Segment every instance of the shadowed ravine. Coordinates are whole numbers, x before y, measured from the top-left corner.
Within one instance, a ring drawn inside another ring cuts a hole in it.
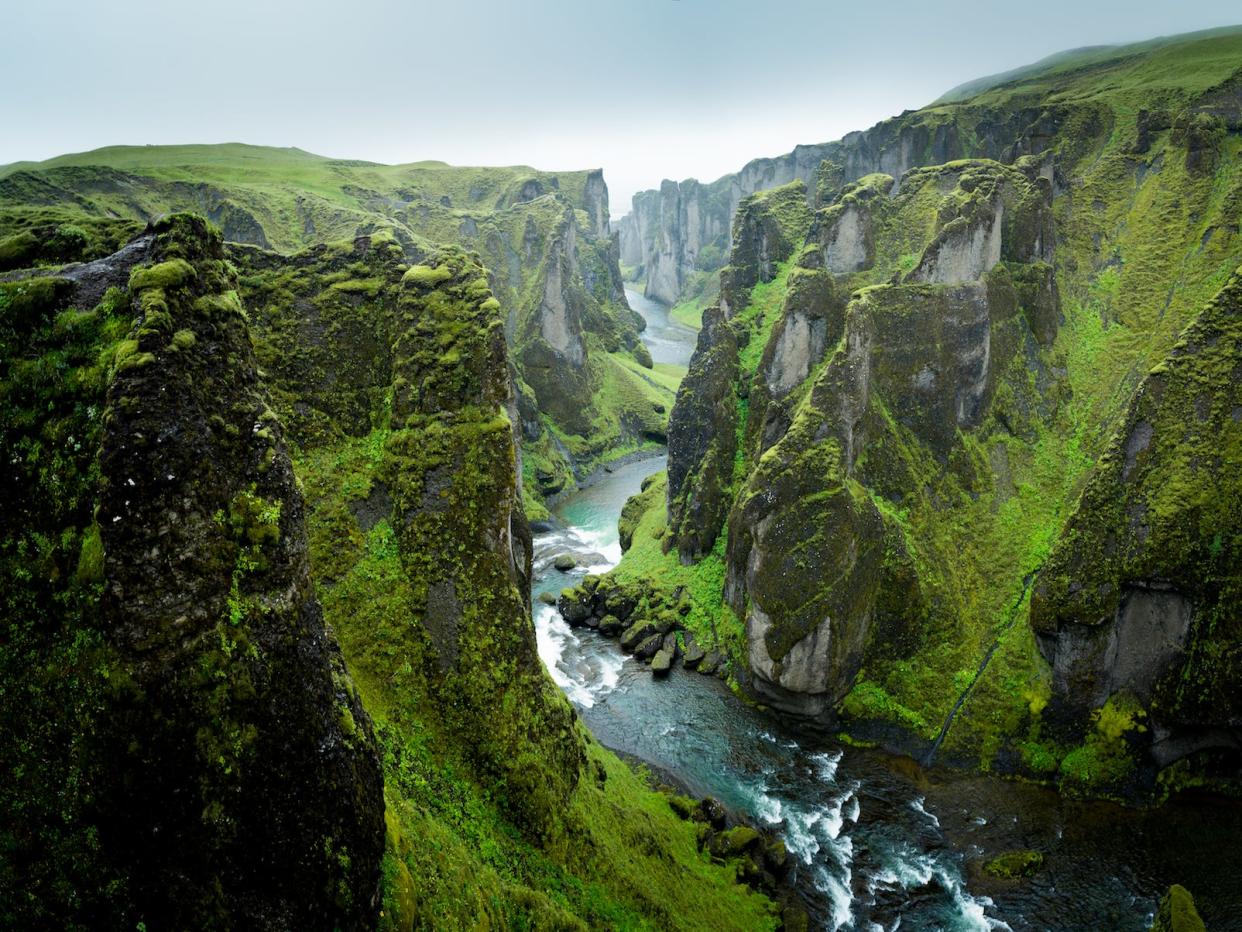
[[[780,831],[796,861],[795,881],[818,928],[871,930],[1062,929],[1146,930],[1160,894],[1180,875],[1197,877],[1196,900],[1211,929],[1241,928],[1242,899],[1228,865],[1211,858],[1242,825],[1235,807],[1172,802],[1156,813],[1063,799],[1044,789],[991,778],[924,769],[909,761],[801,735],[739,701],[721,681],[676,668],[667,679],[655,680],[646,666],[622,654],[616,642],[584,629],[573,630],[537,595],[576,584],[587,572],[601,572],[621,559],[616,523],[623,504],[647,476],[664,468],[663,455],[623,465],[560,502],[554,511],[560,527],[535,537],[535,619],[541,657],[597,738],[608,747],[640,759],[681,782],[692,794],[716,796],[740,816]],[[1000,852],[1029,847],[1046,853],[1047,867],[1033,879],[1014,883],[987,878],[976,866]],[[647,304],[630,300],[650,322],[645,336],[657,361],[678,361],[669,330]],[[556,555],[566,552],[599,554],[603,562],[561,573],[551,565]]]

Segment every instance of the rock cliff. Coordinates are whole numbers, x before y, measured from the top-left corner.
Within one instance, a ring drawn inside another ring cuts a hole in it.
[[[480,254],[492,292],[500,304],[513,360],[528,466],[524,483],[530,508],[542,513],[542,498],[570,485],[608,455],[664,436],[673,393],[641,372],[651,364],[637,335],[644,322],[626,304],[618,262],[618,245],[610,230],[608,192],[602,171],[552,173],[526,168],[460,168],[433,162],[394,166],[326,159],[299,151],[245,146],[110,148],[20,168],[0,175],[0,269],[49,260],[91,258],[115,248],[146,221],[174,209],[198,210],[222,227],[226,241],[287,254],[306,246],[375,234],[392,235],[412,260],[430,243],[457,243]]]
[[[667,514],[653,516],[649,495],[627,510],[630,544],[618,578],[676,582],[696,598],[688,623],[699,643],[727,648],[739,683],[773,707],[954,761],[1017,771],[1087,793],[1148,792],[1162,767],[1166,787],[1189,775],[1227,774],[1237,767],[1235,635],[1223,619],[1238,568],[1228,533],[1233,283],[1242,248],[1234,219],[1242,192],[1236,152],[1242,120],[1236,32],[1172,41],[1076,69],[1052,69],[895,118],[821,148],[810,193],[787,186],[739,202],[733,224],[731,251],[670,421]],[[623,232],[622,257],[631,266],[637,241]],[[1161,77],[1190,69],[1199,77],[1182,84]]]
[[[258,373],[242,308],[218,236],[197,218],[176,215],[153,228],[114,260],[74,269],[65,277],[28,279],[5,285],[5,379],[6,433],[5,601],[8,606],[5,691],[25,695],[26,718],[2,743],[22,781],[5,798],[6,821],[22,840],[5,855],[6,872],[16,866],[34,883],[5,909],[44,921],[108,920],[120,924],[365,927],[377,917],[383,833],[382,779],[372,729],[314,592],[308,559],[304,509],[282,432]],[[58,684],[17,661],[71,674],[68,717]],[[85,790],[56,817],[42,807],[69,785]],[[56,541],[31,568],[28,547],[54,529]],[[48,382],[34,373],[49,360],[62,360],[64,381]],[[107,284],[101,301],[87,297],[93,286]],[[64,727],[72,727],[65,748],[55,742]]]
[[[501,308],[478,257],[454,246],[403,245],[380,232],[283,256],[253,247],[224,247],[219,232],[195,215],[172,215],[102,261],[15,273],[0,282],[0,411],[4,412],[0,691],[23,709],[0,724],[0,757],[10,777],[1,791],[0,923],[17,927],[138,926],[355,929],[469,925],[586,928],[603,923],[701,929],[723,908],[725,928],[772,928],[771,904],[698,854],[698,834],[637,775],[588,736],[540,663],[530,611],[531,538],[522,505],[521,427]]]

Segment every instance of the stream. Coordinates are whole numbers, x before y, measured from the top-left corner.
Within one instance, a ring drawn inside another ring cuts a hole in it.
[[[616,524],[622,507],[646,476],[664,469],[666,457],[658,456],[615,467],[553,507],[558,529],[535,535],[534,619],[541,659],[600,742],[673,776],[696,796],[714,796],[740,816],[780,832],[792,857],[793,879],[817,928],[855,930],[1147,930],[1160,895],[1175,881],[1190,888],[1209,930],[1242,930],[1242,891],[1236,854],[1242,854],[1242,808],[1235,802],[1210,799],[1172,802],[1155,811],[1137,811],[1097,802],[1075,802],[1047,789],[975,774],[923,768],[911,761],[797,733],[738,700],[720,680],[677,668],[658,681],[645,665],[623,654],[616,642],[586,629],[573,630],[537,595],[577,584],[585,573],[602,573],[621,560]],[[663,307],[627,290],[631,305],[649,321],[644,336],[656,361],[685,365],[696,332],[671,321]],[[1046,867],[1027,881],[1005,882],[982,875],[975,865],[1006,850],[1033,848],[1046,855]],[[563,572],[552,566],[555,556],[568,552],[593,555],[588,564]]]

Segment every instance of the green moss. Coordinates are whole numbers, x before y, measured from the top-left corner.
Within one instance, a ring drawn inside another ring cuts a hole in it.
[[[138,292],[150,289],[169,289],[181,287],[196,277],[195,268],[183,259],[176,258],[150,266],[135,268],[130,275],[129,286],[131,291]]]
[[[0,269],[20,268],[33,263],[39,249],[39,239],[32,232],[25,231],[0,239]]]
[[[193,330],[183,329],[173,333],[172,345],[179,350],[186,350],[192,348],[196,342],[196,336]]]
[[[451,278],[453,273],[444,265],[434,267],[423,265],[415,265],[408,269],[402,277],[403,282],[432,287]]]
[[[1000,879],[1013,880],[1032,876],[1043,868],[1045,859],[1041,852],[1032,850],[1019,850],[1004,853],[986,862],[983,867],[984,872]]]
[[[74,579],[80,585],[89,585],[102,582],[104,577],[104,551],[98,524],[92,523],[83,537]]]
[[[1198,913],[1192,896],[1186,888],[1178,884],[1173,884],[1160,902],[1150,932],[1206,932],[1205,925]]]
[[[491,297],[478,286],[477,266],[451,251],[437,258],[455,274],[432,289],[406,284],[397,304],[362,305],[361,314],[394,341],[385,357],[393,368],[356,369],[360,377],[393,381],[357,395],[372,409],[358,422],[378,425],[361,435],[310,431],[295,466],[305,488],[312,565],[323,604],[381,740],[388,798],[388,832],[382,925],[396,927],[409,916],[436,928],[472,924],[482,916],[499,926],[699,927],[722,902],[730,904],[736,927],[771,927],[767,903],[734,884],[731,872],[713,866],[696,848],[696,833],[621,763],[572,726],[568,706],[536,662],[530,620],[504,555],[484,541],[514,502],[512,428],[499,406],[504,396]],[[299,397],[316,368],[280,364],[289,354],[271,352],[276,397]],[[524,485],[557,481],[561,462],[536,443],[523,456]],[[450,579],[459,598],[455,633],[428,620],[434,606],[449,602],[433,584]],[[633,403],[650,406],[649,382]],[[618,363],[614,378],[630,380],[632,370]],[[389,510],[367,511],[387,498]]]

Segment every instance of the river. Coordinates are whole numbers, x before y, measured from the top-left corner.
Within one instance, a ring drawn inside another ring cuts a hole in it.
[[[1065,799],[1050,790],[985,776],[919,768],[910,761],[794,733],[774,718],[743,705],[719,680],[676,668],[667,679],[654,680],[646,666],[622,654],[616,642],[586,630],[571,631],[553,607],[535,601],[535,622],[541,658],[600,742],[670,773],[697,795],[714,795],[738,814],[781,832],[796,864],[794,878],[817,928],[895,932],[899,930],[1147,930],[1158,898],[1173,881],[1189,886],[1211,931],[1242,929],[1242,890],[1237,868],[1242,838],[1242,808],[1229,801],[1176,802],[1151,813]],[[560,526],[535,537],[535,594],[575,585],[586,572],[603,572],[621,559],[616,523],[622,506],[646,476],[665,468],[661,455],[619,467],[563,500],[553,510]],[[655,360],[683,364],[695,332],[669,321],[665,309],[629,292],[630,304],[648,319],[647,340]],[[981,875],[975,867],[981,860],[1015,848],[1033,848],[1046,854],[1046,867],[1030,880],[1003,883]],[[595,553],[595,564],[561,573],[551,565],[556,554]]]

